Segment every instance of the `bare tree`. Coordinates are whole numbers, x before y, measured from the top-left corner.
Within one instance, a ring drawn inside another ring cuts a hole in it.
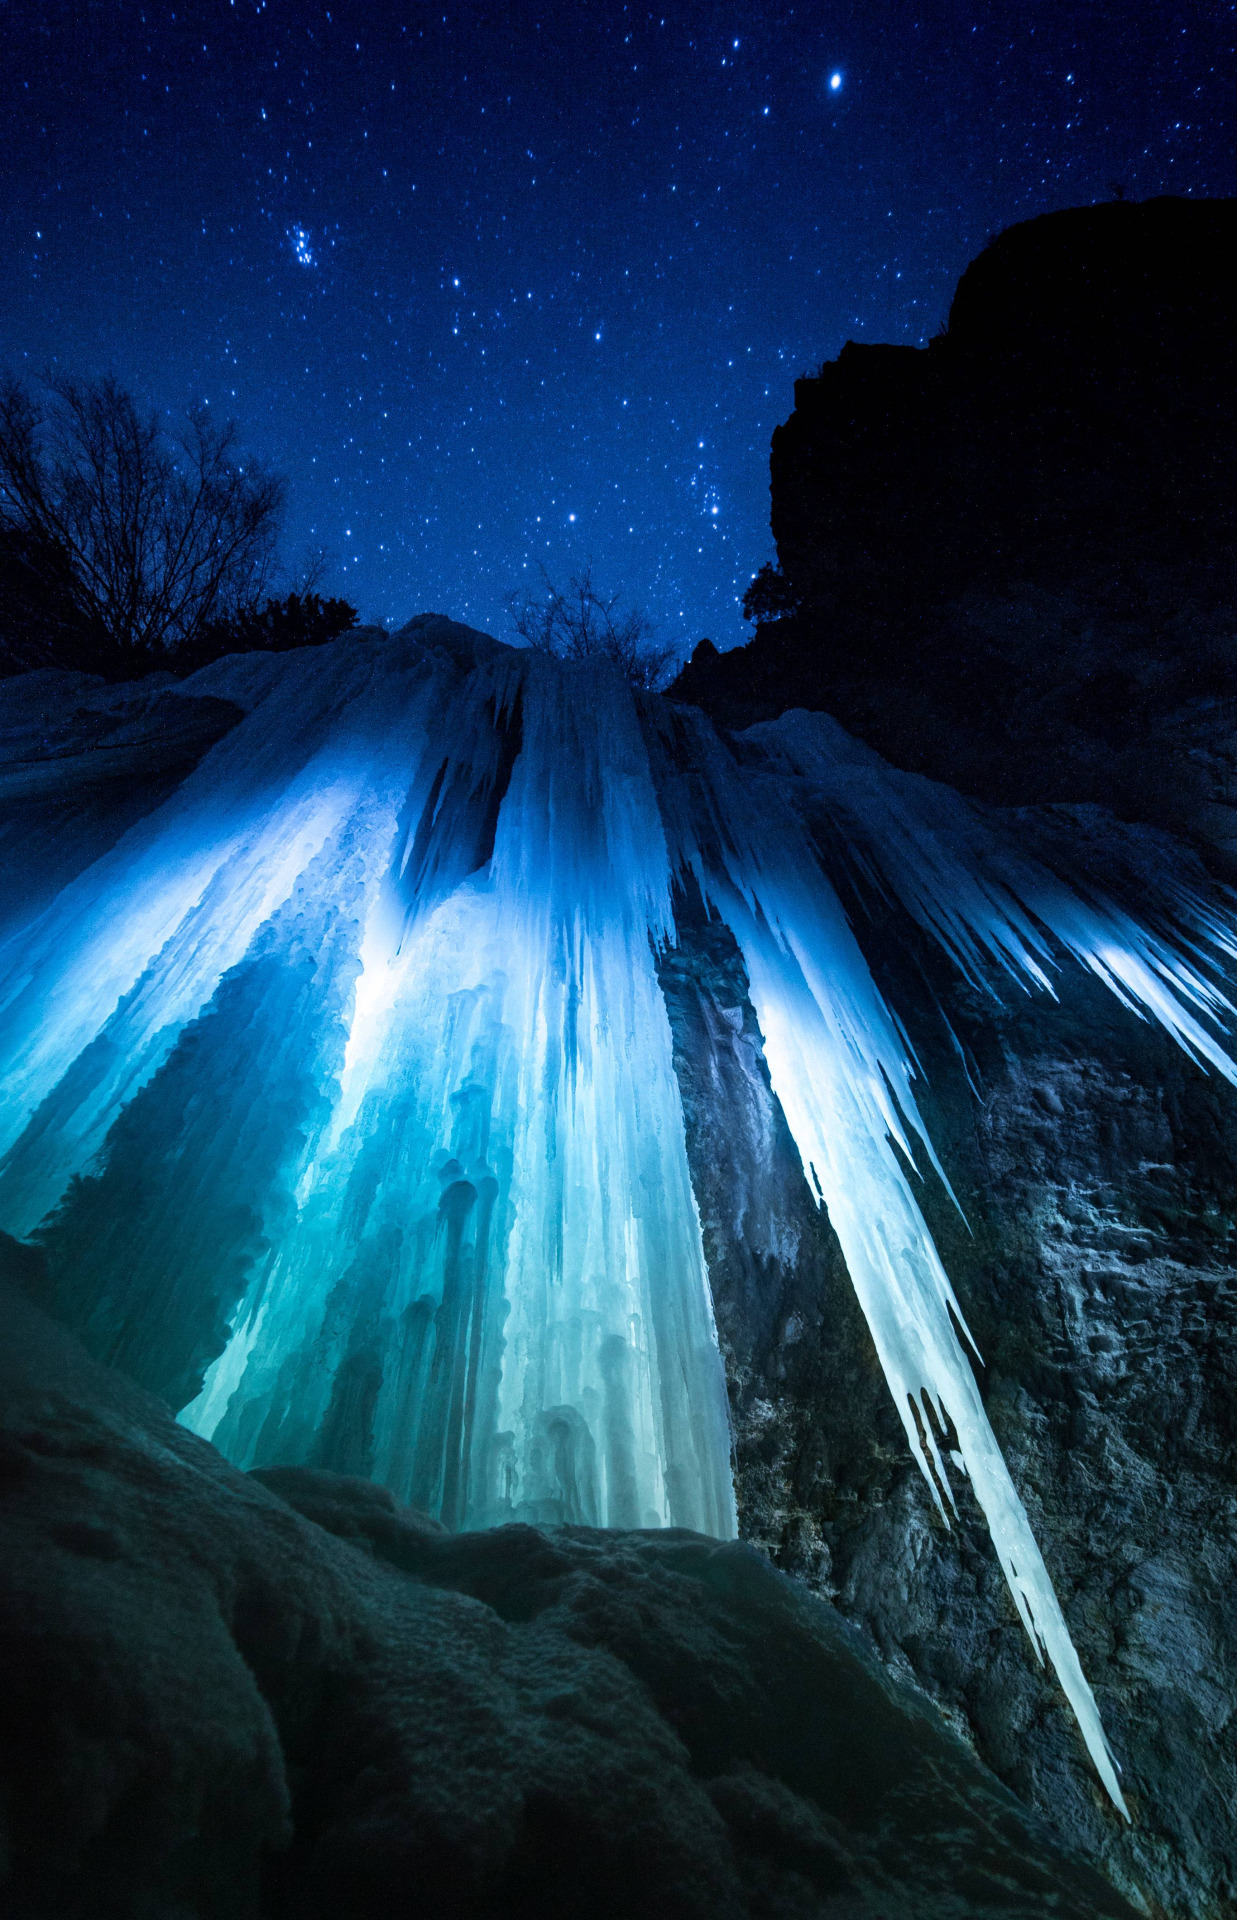
[[[240,461],[234,424],[215,424],[205,407],[192,409],[179,436],[172,436],[113,379],[57,381],[39,395],[11,377],[0,384],[0,530],[28,580],[58,600],[118,663],[130,659],[137,671],[193,642],[209,624],[256,603],[273,577],[285,488],[283,480],[256,463]]]
[[[620,612],[621,595],[604,596],[594,587],[590,565],[579,576],[572,576],[566,591],[560,590],[542,566],[543,594],[510,595],[507,607],[512,628],[528,646],[567,659],[603,658],[614,664],[635,687],[652,690],[665,685],[680,656],[675,645],[657,641],[655,624],[639,608]]]

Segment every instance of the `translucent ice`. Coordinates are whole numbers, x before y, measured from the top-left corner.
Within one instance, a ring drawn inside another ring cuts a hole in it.
[[[622,683],[491,646],[485,659],[394,643],[294,656],[177,794],[60,894],[5,954],[3,1219],[18,1232],[40,1228],[77,1320],[96,1345],[173,1399],[240,1462],[307,1459],[374,1475],[458,1525],[523,1517],[735,1531],[725,1397],[665,1016],[649,942],[671,934],[668,862],[634,707]]]
[[[1044,988],[1070,954],[1197,1058],[1235,1077],[1210,1021],[1230,1010],[1205,969],[1204,950],[1233,951],[1225,918],[1170,877],[1141,918],[1055,857],[945,790],[894,772],[821,715],[792,714],[727,743],[698,713],[633,693],[610,668],[525,655],[431,619],[388,641],[216,663],[174,696],[212,699],[208,751],[177,789],[107,839],[81,809],[57,816],[59,886],[13,881],[0,987],[0,1225],[46,1244],[61,1306],[94,1348],[181,1406],[183,1419],[243,1464],[311,1462],[374,1477],[458,1527],[528,1519],[735,1531],[725,1392],[655,951],[673,941],[675,888],[695,887],[740,943],[771,1076],[815,1195],[828,1209],[911,1445],[943,1514],[951,1503],[941,1435],[970,1476],[1027,1630],[1058,1671],[1110,1794],[1122,1802],[1103,1731],[1035,1541],[986,1419],[959,1309],[904,1169],[931,1151],[915,1105],[913,1061],[894,1012],[884,1004],[826,867],[849,866],[896,901],[976,980]],[[224,701],[246,716],[216,741]]]

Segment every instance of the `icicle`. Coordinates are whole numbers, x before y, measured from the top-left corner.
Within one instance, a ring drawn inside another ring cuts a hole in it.
[[[1072,873],[1067,883],[1036,855],[1034,825],[1019,817],[1018,836],[951,789],[891,767],[827,716],[797,710],[741,736],[761,749],[767,765],[795,779],[800,804],[827,819],[840,846],[862,855],[891,895],[932,935],[975,984],[987,985],[982,964],[991,960],[1012,979],[1051,990],[1052,936],[1135,1012],[1153,1016],[1186,1052],[1237,1084],[1237,1068],[1225,1047],[1190,1013],[1191,1006],[1216,1020],[1235,1013],[1232,1002],[1185,955],[1208,946],[1230,959],[1237,953],[1232,926],[1190,885],[1171,874],[1135,872],[1144,918],[1139,922],[1104,890]],[[1154,907],[1165,932],[1148,923],[1148,909]]]
[[[698,715],[678,715],[674,738],[659,715],[652,722],[662,750],[654,763],[675,858],[730,926],[742,950],[769,1071],[813,1192],[826,1205],[910,1445],[943,1518],[948,1482],[933,1429],[935,1416],[950,1422],[1014,1599],[1038,1655],[1050,1657],[1113,1804],[1128,1816],[1110,1749],[1046,1568],[986,1416],[956,1324],[971,1336],[893,1145],[914,1165],[916,1133],[936,1162],[913,1100],[911,1062],[841,908],[777,783],[736,765]],[[989,953],[1045,979],[1034,956],[1044,941],[1013,903],[1001,927],[985,926]],[[978,932],[955,905],[959,892],[970,905],[987,899],[973,874],[958,863],[952,895],[928,914],[932,893],[922,895],[923,918],[937,929],[954,929],[954,942]]]

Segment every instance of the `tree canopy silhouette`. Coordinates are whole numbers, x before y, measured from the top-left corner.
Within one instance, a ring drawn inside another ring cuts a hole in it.
[[[763,624],[791,616],[798,611],[798,600],[793,588],[778,566],[771,562],[765,562],[754,576],[743,597],[742,607],[745,618]]]

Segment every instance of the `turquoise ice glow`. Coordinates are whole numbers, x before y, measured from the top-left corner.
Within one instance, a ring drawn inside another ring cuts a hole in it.
[[[816,1199],[827,1207],[910,1443],[943,1516],[951,1504],[941,1433],[971,1479],[1028,1634],[1057,1670],[1110,1796],[1124,1807],[1100,1719],[1023,1508],[992,1434],[961,1337],[962,1316],[904,1169],[927,1153],[909,1052],[817,852],[829,841],[924,928],[974,980],[1045,989],[1070,955],[1204,1064],[1237,1078],[1211,1023],[1230,1010],[1200,958],[1233,950],[1226,918],[1178,885],[1154,928],[1060,872],[952,793],[893,771],[821,715],[793,714],[728,743],[696,712],[633,693],[610,669],[517,652],[442,622],[390,640],[216,663],[180,690],[230,700],[246,714],[172,794],[7,935],[0,993],[0,1225],[43,1238],[76,1322],[93,1346],[181,1406],[181,1418],[243,1465],[306,1461],[370,1475],[459,1528],[512,1519],[736,1531],[725,1389],[655,951],[673,941],[675,886],[694,886],[740,943],[771,1076]]]

